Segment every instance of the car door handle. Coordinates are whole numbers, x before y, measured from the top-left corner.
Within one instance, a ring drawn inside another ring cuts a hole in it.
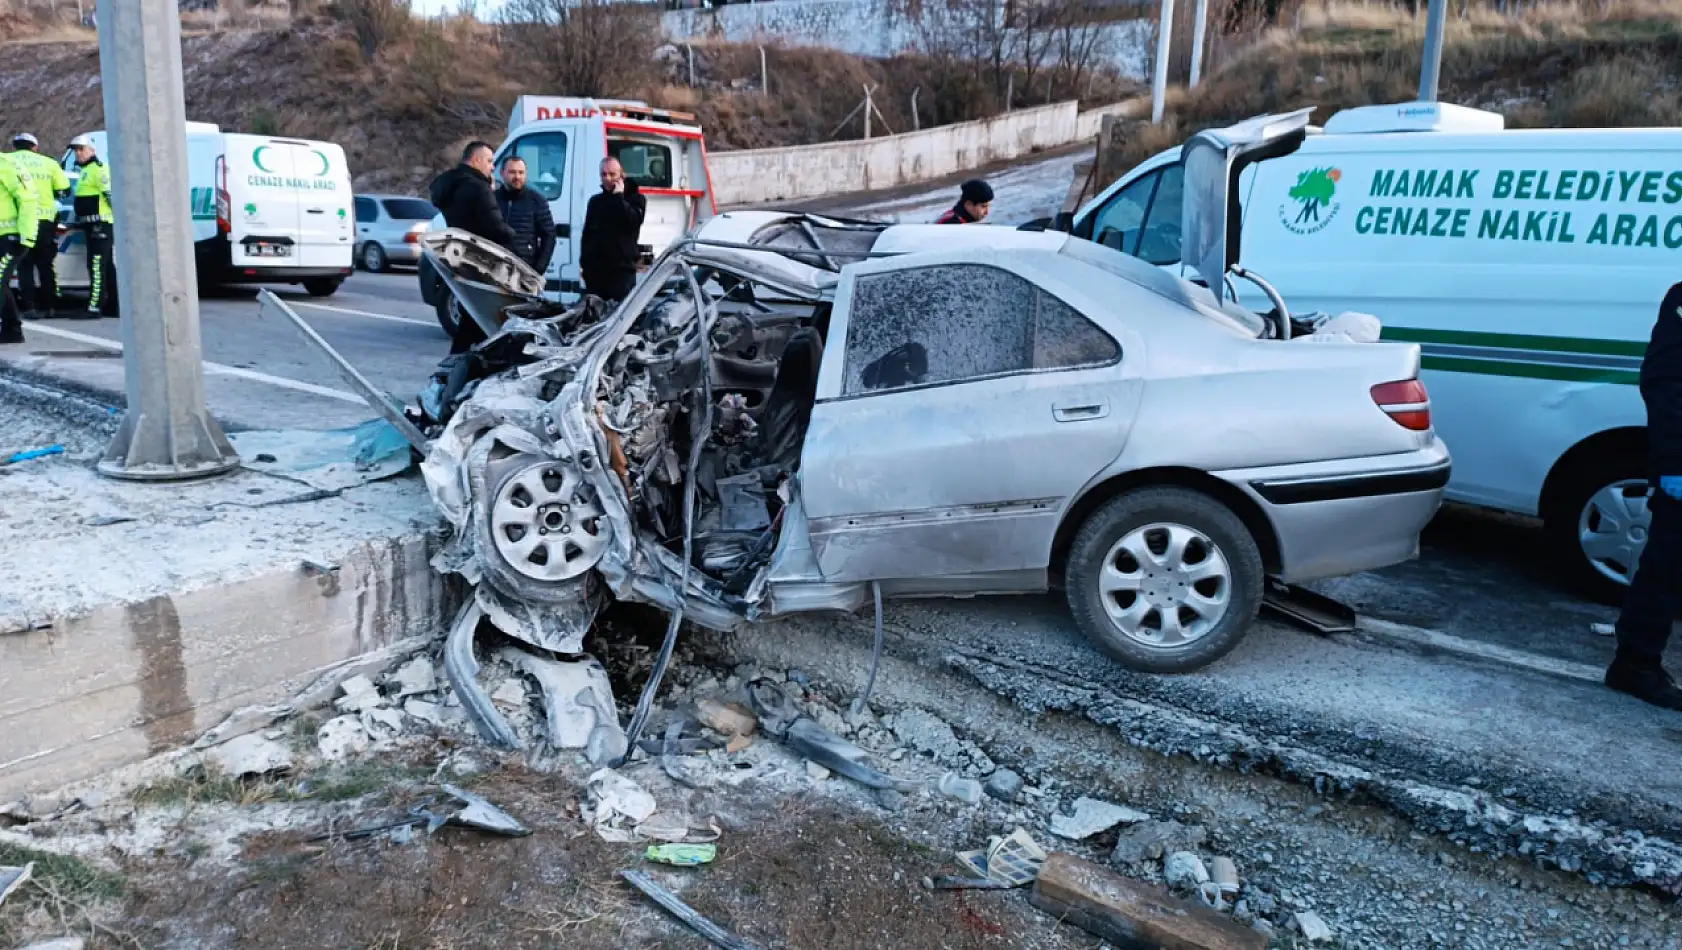
[[[1070,422],[1094,420],[1107,417],[1110,408],[1107,403],[1090,404],[1069,406],[1053,406],[1054,419],[1059,422]]]
[[[557,238],[570,238],[570,224],[559,224],[555,226],[555,234]]]

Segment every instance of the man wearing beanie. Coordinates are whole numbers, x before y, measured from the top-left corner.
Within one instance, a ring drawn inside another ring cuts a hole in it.
[[[988,216],[994,195],[993,190],[987,182],[978,179],[965,182],[961,187],[960,199],[954,206],[937,219],[936,224],[966,224],[979,223]]]

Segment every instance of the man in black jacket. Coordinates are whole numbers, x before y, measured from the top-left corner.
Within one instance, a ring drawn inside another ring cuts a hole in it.
[[[1665,296],[1641,369],[1640,388],[1648,412],[1649,472],[1653,490],[1649,506],[1652,517],[1648,538],[1617,625],[1618,649],[1604,679],[1608,687],[1661,707],[1682,711],[1682,692],[1664,669],[1661,662],[1675,621],[1682,618],[1682,284],[1676,284]]]
[[[430,187],[431,202],[443,213],[447,227],[461,229],[513,250],[516,237],[503,219],[493,192],[492,172],[494,151],[490,145],[482,141],[474,141],[464,149],[461,164],[437,177]],[[462,313],[458,322],[450,353],[463,353],[486,338],[473,318]]]
[[[619,161],[611,157],[604,160],[600,167],[601,192],[589,200],[581,241],[580,256],[581,273],[586,293],[611,301],[623,300],[634,289],[639,251],[640,230],[646,214],[646,199],[641,195],[635,182],[627,179]]]
[[[495,192],[501,217],[513,234],[512,251],[540,274],[546,273],[556,246],[556,233],[548,200],[541,194],[527,187],[527,166],[524,159],[514,156],[504,160],[500,183]]]

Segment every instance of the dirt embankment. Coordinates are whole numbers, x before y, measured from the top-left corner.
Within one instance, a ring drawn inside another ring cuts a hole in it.
[[[316,15],[284,28],[188,29],[182,43],[187,116],[231,130],[329,140],[345,146],[358,189],[419,192],[432,175],[453,163],[462,145],[474,138],[501,141],[513,100],[522,93],[566,94],[543,44],[529,35],[462,19],[409,26],[382,40],[371,56],[351,25]],[[802,144],[859,137],[863,127],[853,114],[867,84],[876,87],[874,132],[902,131],[996,114],[1003,106],[968,66],[907,56],[876,60],[823,49],[767,48],[763,65],[757,48],[708,43],[688,49],[650,44],[652,51],[627,52],[624,67],[609,70],[601,95],[640,97],[660,106],[696,113],[714,151]],[[28,129],[55,152],[71,135],[104,126],[98,56],[90,31],[77,41],[62,40],[78,32],[59,29],[57,42],[41,35],[9,47],[17,54],[0,57],[0,95],[7,130]],[[1090,103],[1113,101],[1135,91],[1133,84],[1088,73],[1073,78]],[[1070,94],[1047,69],[1038,80],[1017,82],[1019,106]],[[916,118],[911,113],[912,90],[918,90]]]

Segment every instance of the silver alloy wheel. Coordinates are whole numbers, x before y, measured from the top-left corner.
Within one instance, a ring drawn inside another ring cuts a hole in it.
[[[377,272],[384,268],[385,256],[382,248],[374,242],[369,242],[364,246],[363,255],[363,267],[370,272]]]
[[[533,580],[551,582],[568,580],[586,572],[600,560],[609,538],[603,510],[592,489],[569,463],[542,460],[517,471],[500,483],[489,514],[493,539],[499,553],[513,570]]]
[[[1232,570],[1224,554],[1207,535],[1181,524],[1153,523],[1131,530],[1107,552],[1098,580],[1104,608],[1115,628],[1128,638],[1151,647],[1178,647],[1208,635],[1222,620],[1231,604],[1233,585]]]
[[[1598,573],[1624,586],[1630,583],[1650,533],[1652,515],[1649,508],[1650,484],[1646,479],[1625,479],[1607,485],[1590,497],[1579,517],[1578,538],[1583,555]]]

